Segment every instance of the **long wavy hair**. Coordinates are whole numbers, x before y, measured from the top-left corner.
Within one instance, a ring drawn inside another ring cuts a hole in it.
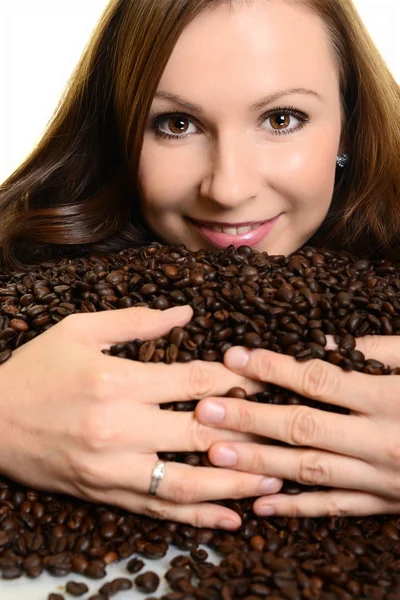
[[[111,0],[101,17],[67,85],[66,89],[42,138],[29,156],[0,187],[0,264],[5,269],[23,270],[26,266],[64,256],[78,256],[88,252],[115,252],[127,247],[156,241],[154,233],[147,227],[140,213],[137,174],[146,123],[152,101],[165,67],[183,29],[201,12],[226,3],[233,9],[240,0]],[[400,244],[400,88],[373,42],[351,0],[285,0],[308,8],[323,20],[339,70],[344,134],[349,143],[350,162],[343,172],[338,169],[331,206],[327,217],[309,244],[348,250],[366,255],[376,254],[392,259],[398,259]]]

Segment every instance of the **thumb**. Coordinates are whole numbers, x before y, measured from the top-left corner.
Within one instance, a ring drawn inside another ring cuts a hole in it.
[[[163,336],[176,326],[183,326],[190,321],[194,310],[188,305],[168,309],[163,311],[144,307],[134,307],[91,313],[75,314],[75,330],[81,341],[82,339],[97,348],[106,349],[115,344],[127,342],[137,339],[147,340]]]
[[[375,359],[392,368],[400,367],[400,338],[397,336],[388,336],[370,335],[356,339],[356,349],[362,352],[366,359]]]
[[[400,367],[400,336],[390,336],[368,335],[356,339],[356,349],[363,353],[366,359],[375,359],[392,368]],[[338,345],[334,341],[333,336],[326,336],[327,342],[326,349],[337,349]]]

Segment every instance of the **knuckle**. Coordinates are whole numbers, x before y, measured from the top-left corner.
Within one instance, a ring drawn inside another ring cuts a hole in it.
[[[343,501],[336,497],[330,497],[328,496],[326,504],[326,515],[334,517],[334,516],[345,517],[350,515],[351,511],[343,505]]]
[[[252,404],[251,402],[244,402],[242,401],[238,403],[237,410],[237,418],[235,418],[235,410],[228,411],[228,416],[232,426],[234,425],[236,431],[243,433],[251,432],[253,429]],[[230,407],[232,404],[230,402]],[[229,416],[229,411],[231,413]]]
[[[80,439],[85,450],[90,453],[98,453],[108,447],[116,438],[111,419],[106,417],[108,416],[101,406],[94,406],[87,413],[86,418],[84,418],[81,426]]]
[[[251,453],[251,457],[249,466],[248,470],[252,473],[258,473],[262,474],[266,472],[266,464],[263,453],[255,448],[259,446],[257,445]]]
[[[74,475],[74,483],[78,490],[86,496],[95,499],[95,492],[104,488],[107,484],[106,474],[101,462],[94,460],[94,456],[89,456],[85,453],[78,453],[74,452],[69,461],[71,469]]]
[[[303,514],[301,509],[295,502],[287,504],[287,508],[285,505],[285,516],[287,513],[287,516],[294,518],[298,518],[303,516]]]
[[[200,361],[196,360],[189,363],[188,396],[189,398],[198,399],[212,395],[213,376],[205,364]]]
[[[291,414],[291,418],[289,422],[288,439],[288,443],[292,445],[297,445],[301,446],[310,445],[315,438],[317,425],[312,409],[302,406],[298,408],[295,408]]]
[[[195,510],[191,519],[190,520],[191,525],[197,528],[202,528],[209,527],[213,522],[210,513],[209,509],[199,507]]]
[[[317,400],[323,398],[327,395],[331,394],[337,384],[337,376],[333,368],[329,368],[329,365],[318,359],[314,359],[305,363],[304,362],[302,380],[300,384],[300,393],[306,397]]]
[[[234,484],[230,493],[230,497],[233,499],[241,499],[249,496],[249,481],[252,491],[254,488],[254,480],[249,478],[248,474],[242,475],[238,473],[235,479]]]
[[[397,468],[395,469],[400,468],[400,442],[395,441],[390,443],[389,443],[386,450],[386,454],[388,461],[391,466]]]
[[[329,479],[329,475],[327,466],[321,459],[321,458],[317,452],[305,451],[301,457],[299,467],[299,482],[308,485],[324,485]]]
[[[211,445],[215,442],[220,438],[220,434],[217,429],[213,429],[201,423],[196,420],[192,421],[191,438],[191,447],[196,449],[196,451],[202,452],[206,452],[210,449]]]
[[[171,487],[169,494],[170,500],[175,503],[180,504],[190,504],[195,500],[196,496],[196,489],[194,486],[193,481],[190,481],[186,478],[180,477]]]
[[[149,498],[143,506],[141,511],[145,516],[156,519],[161,520],[167,520],[171,517],[170,512],[167,507],[162,505],[157,499]]]
[[[112,397],[110,390],[109,379],[108,374],[106,370],[101,370],[94,368],[92,368],[85,371],[84,382],[84,387],[90,395],[97,403],[99,402],[103,403]]]
[[[388,475],[384,477],[384,483],[385,489],[389,490],[390,496],[398,500],[400,497],[400,475],[396,472],[392,471]]]

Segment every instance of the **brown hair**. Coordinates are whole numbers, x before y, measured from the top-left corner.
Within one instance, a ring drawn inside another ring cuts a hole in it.
[[[139,211],[137,173],[147,116],[160,79],[181,32],[200,12],[226,3],[233,7],[239,0],[112,0],[103,14],[68,84],[65,92],[40,142],[24,162],[0,187],[0,259],[3,267],[19,269],[31,264],[63,256],[78,256],[89,251],[102,252],[118,251],[126,247],[155,241],[155,236],[146,225]],[[388,258],[397,259],[400,233],[400,89],[372,41],[351,0],[286,0],[305,6],[321,17],[329,34],[339,66],[344,134],[349,143],[350,163],[343,171],[338,170],[331,207],[327,217],[309,244],[343,248],[364,254],[380,252]]]

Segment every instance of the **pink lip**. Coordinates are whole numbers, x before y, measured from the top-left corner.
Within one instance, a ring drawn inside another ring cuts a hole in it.
[[[276,217],[268,221],[260,223],[260,226],[253,229],[246,233],[235,235],[221,233],[209,228],[205,224],[201,224],[191,220],[190,221],[202,237],[214,246],[214,247],[222,249],[232,245],[236,248],[245,245],[252,247],[261,242],[272,230],[282,213]],[[229,225],[238,227],[248,225],[236,225]],[[230,226],[219,223],[217,224],[223,226]]]

